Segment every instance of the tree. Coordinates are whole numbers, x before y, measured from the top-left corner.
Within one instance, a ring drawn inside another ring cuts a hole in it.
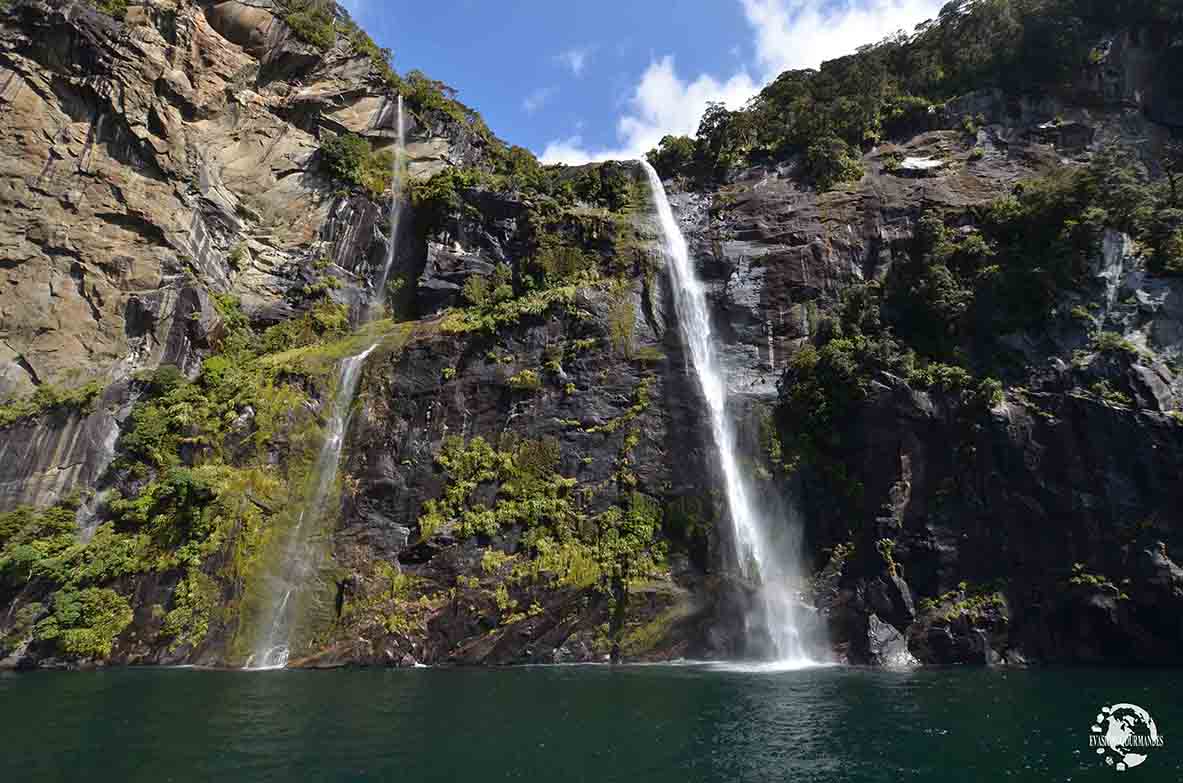
[[[667,178],[681,174],[692,164],[696,149],[694,140],[687,136],[679,136],[667,135],[661,140],[657,149],[650,151],[647,155],[647,159],[662,178]]]
[[[819,190],[828,190],[836,184],[845,181],[856,181],[862,177],[863,170],[856,151],[842,139],[832,135],[822,137],[809,146],[805,162],[806,170],[815,182]]]
[[[729,132],[733,119],[733,114],[722,102],[710,102],[707,107],[702,118],[697,132],[698,156],[711,169],[718,173],[728,168],[732,161],[729,152]]]

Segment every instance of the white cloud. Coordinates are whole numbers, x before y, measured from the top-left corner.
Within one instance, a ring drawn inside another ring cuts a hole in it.
[[[522,106],[524,111],[528,114],[532,115],[544,106],[558,91],[558,87],[542,87],[534,90],[523,99]]]
[[[593,161],[636,158],[653,148],[666,134],[694,134],[707,103],[720,101],[735,109],[759,91],[760,87],[788,68],[818,67],[822,61],[851,53],[864,44],[877,42],[898,30],[910,30],[921,22],[936,16],[946,0],[842,0],[836,3],[825,0],[739,0],[752,31],[758,77],[753,78],[745,67],[726,79],[702,73],[692,80],[678,76],[672,55],[653,61],[643,73],[617,123],[618,145],[614,148],[590,149],[578,135],[550,142],[541,156],[543,162],[577,164]]]
[[[630,102],[630,113],[620,118],[617,128],[624,149],[639,153],[653,148],[665,134],[694,134],[709,102],[722,102],[732,109],[738,108],[757,92],[759,85],[743,70],[722,83],[709,75],[701,75],[692,81],[683,80],[676,72],[672,55],[650,64],[643,75]]]
[[[858,0],[834,5],[816,0],[741,0],[745,15],[754,32],[757,58],[767,82],[786,70],[818,67],[822,61],[851,53],[860,46],[877,42],[899,30],[910,32],[917,24],[936,16],[947,0]]]
[[[551,141],[539,157],[543,164],[548,164],[564,163],[570,165],[578,165],[588,162],[592,159],[591,154],[584,148],[582,136],[575,135],[565,139]]]
[[[593,47],[589,46],[577,47],[566,50],[556,55],[555,60],[562,65],[570,69],[576,77],[581,77],[587,63],[593,51]]]
[[[684,80],[677,73],[672,55],[650,64],[627,102],[627,111],[617,122],[618,147],[593,151],[583,146],[581,136],[576,136],[551,142],[540,157],[544,163],[564,163],[576,165],[592,161],[637,158],[657,145],[663,136],[669,134],[694,134],[707,104],[713,101],[725,102],[730,108],[738,108],[758,91],[758,85],[743,71],[722,83],[709,75],[701,75],[692,81]]]
[[[576,46],[566,51],[555,54],[555,62],[569,69],[577,77],[583,76],[583,70],[587,65],[591,55],[595,50],[595,46]]]

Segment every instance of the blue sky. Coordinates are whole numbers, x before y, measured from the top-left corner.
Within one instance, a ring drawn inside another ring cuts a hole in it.
[[[380,45],[391,49],[399,72],[416,68],[459,89],[459,99],[481,112],[492,129],[506,141],[528,147],[548,162],[580,163],[587,160],[634,157],[652,148],[665,133],[693,133],[706,102],[718,99],[736,108],[785,68],[811,67],[935,16],[946,0],[600,0],[593,2],[525,0],[341,0]]]

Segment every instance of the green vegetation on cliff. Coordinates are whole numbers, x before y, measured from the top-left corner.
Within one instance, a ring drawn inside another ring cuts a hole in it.
[[[338,136],[332,136],[321,144],[320,152],[323,163],[329,174],[338,180],[359,187],[372,199],[379,201],[390,188],[393,178],[393,156],[390,151],[374,152],[369,141],[355,134],[346,133]]]
[[[127,599],[111,589],[87,588],[79,591],[63,590],[55,593],[52,598],[50,614],[35,625],[35,636],[39,641],[54,641],[65,655],[82,658],[102,658],[110,655],[114,640],[132,621],[133,613]]]
[[[590,513],[581,507],[576,480],[559,474],[560,446],[555,439],[529,440],[507,435],[496,448],[480,436],[468,441],[453,437],[446,441],[436,461],[448,478],[440,499],[427,501],[419,521],[421,538],[427,540],[444,531],[460,537],[480,536],[488,539],[511,527],[525,530],[523,542],[530,559],[515,566],[514,579],[554,578],[560,584],[579,588],[597,586],[606,594],[627,591],[628,582],[658,573],[663,563],[665,545],[659,540],[662,513],[655,500],[635,491],[622,492],[619,502],[602,512]],[[475,499],[477,495],[488,496],[492,488],[493,506]]]
[[[50,384],[42,384],[29,396],[0,404],[0,428],[6,427],[16,422],[60,412],[90,413],[105,387],[100,381],[93,381],[72,389],[62,389]]]
[[[709,107],[694,138],[666,136],[648,158],[663,176],[717,177],[743,162],[803,155],[804,171],[821,189],[862,176],[858,160],[861,150],[884,139],[925,129],[945,100],[973,91],[999,87],[1013,94],[1060,90],[1092,64],[1098,42],[1119,29],[1133,25],[1179,30],[1183,25],[1183,10],[1168,0],[981,0],[952,0],[942,8],[938,18],[907,33],[860,49],[858,53],[824,63],[819,70],[784,71],[743,109],[730,111],[718,103]]]
[[[96,9],[105,14],[117,19],[123,19],[126,15],[129,5],[129,0],[96,0],[93,4]]]
[[[225,328],[217,351],[205,359],[197,379],[189,380],[176,367],[162,367],[135,380],[140,397],[120,438],[115,487],[97,507],[98,527],[88,542],[80,540],[75,519],[78,500],[39,512],[26,507],[0,516],[0,596],[32,608],[22,633],[66,658],[101,658],[110,654],[114,640],[131,621],[130,597],[139,579],[152,574],[175,585],[169,604],[160,608],[148,630],[170,649],[199,647],[215,626],[222,634],[235,626],[243,597],[288,507],[298,495],[319,438],[319,426],[306,414],[309,387],[329,395],[327,375],[309,372],[308,350],[328,350],[348,332],[344,309],[323,300],[302,315],[260,332],[251,328],[232,297],[215,300]],[[10,634],[5,644],[20,642]]]
[[[478,113],[456,100],[456,91],[442,82],[429,78],[416,69],[401,76],[393,69],[393,53],[388,49],[378,47],[371,37],[333,0],[279,0],[275,12],[288,26],[296,38],[324,52],[336,45],[346,43],[355,54],[369,59],[377,76],[395,92],[403,95],[410,109],[419,113],[439,112],[453,122],[470,131],[491,147],[498,148],[503,146],[494,136]],[[126,0],[107,0],[111,2],[126,2]]]
[[[409,192],[411,203],[420,211],[428,232],[439,229],[450,215],[477,211],[467,198],[469,191],[487,191],[512,194],[530,200],[535,222],[556,218],[565,209],[581,204],[615,213],[622,213],[643,203],[645,197],[640,183],[627,165],[613,162],[584,167],[542,166],[529,151],[518,146],[491,155],[490,165],[484,168],[448,167],[427,180],[411,182]]]
[[[647,204],[647,193],[637,177],[636,166],[612,163],[580,168],[542,167],[524,151],[513,168],[492,172],[482,169],[448,168],[425,181],[412,183],[409,194],[421,228],[434,241],[448,242],[450,237],[470,235],[492,198],[517,213],[518,234],[509,250],[512,260],[496,265],[490,275],[472,274],[463,282],[462,306],[448,310],[441,325],[445,332],[495,332],[530,316],[539,317],[555,306],[565,307],[574,318],[589,316],[574,304],[581,289],[595,288],[607,292],[612,302],[612,340],[620,352],[631,357],[631,329],[635,318],[631,278],[637,274],[653,275],[650,256],[640,248],[635,217]]]
[[[822,322],[815,346],[807,346],[794,356],[781,384],[779,446],[788,465],[804,460],[820,468],[846,497],[859,490],[846,475],[846,438],[872,383],[883,373],[905,380],[914,388],[944,392],[969,416],[1001,401],[1001,379],[1014,374],[1000,337],[1019,330],[1047,328],[1064,293],[1087,285],[1088,262],[1099,255],[1105,229],[1116,229],[1147,240],[1165,205],[1165,194],[1143,184],[1129,161],[1116,154],[1099,155],[1090,166],[1061,169],[1043,179],[1024,183],[1011,194],[968,216],[945,216],[930,211],[919,220],[911,246],[885,279],[847,290],[837,316]],[[1100,332],[1093,336],[1098,351],[1122,351],[1138,358],[1138,350],[1118,336]],[[972,229],[953,230],[946,217],[962,222],[969,216],[975,225]]]

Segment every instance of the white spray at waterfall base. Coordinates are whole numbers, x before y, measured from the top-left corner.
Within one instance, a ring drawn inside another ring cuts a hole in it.
[[[813,611],[800,600],[799,528],[791,518],[777,522],[762,515],[740,466],[734,423],[727,409],[728,390],[719,363],[704,289],[695,272],[685,240],[675,218],[660,177],[648,162],[640,161],[648,177],[664,238],[679,323],[708,409],[712,435],[724,484],[728,510],[732,523],[738,567],[743,578],[756,586],[755,606],[746,618],[750,641],[767,641],[769,658],[781,669],[816,665],[809,652],[818,648],[818,640],[807,638],[806,629],[813,627]]]
[[[360,353],[342,360],[326,426],[325,438],[314,466],[306,501],[295,524],[286,536],[276,571],[268,576],[265,588],[264,626],[258,629],[252,653],[245,664],[245,669],[258,670],[282,669],[287,666],[291,651],[291,638],[304,604],[299,598],[317,578],[321,559],[319,543],[313,534],[319,521],[328,513],[350,414],[365,361],[381,341],[371,344]],[[401,214],[405,147],[405,131],[402,95],[397,100],[396,137],[389,222],[390,226],[385,262],[376,279],[369,300],[362,308],[360,321],[363,325],[380,312],[386,299],[386,284],[397,255],[398,228]]]

